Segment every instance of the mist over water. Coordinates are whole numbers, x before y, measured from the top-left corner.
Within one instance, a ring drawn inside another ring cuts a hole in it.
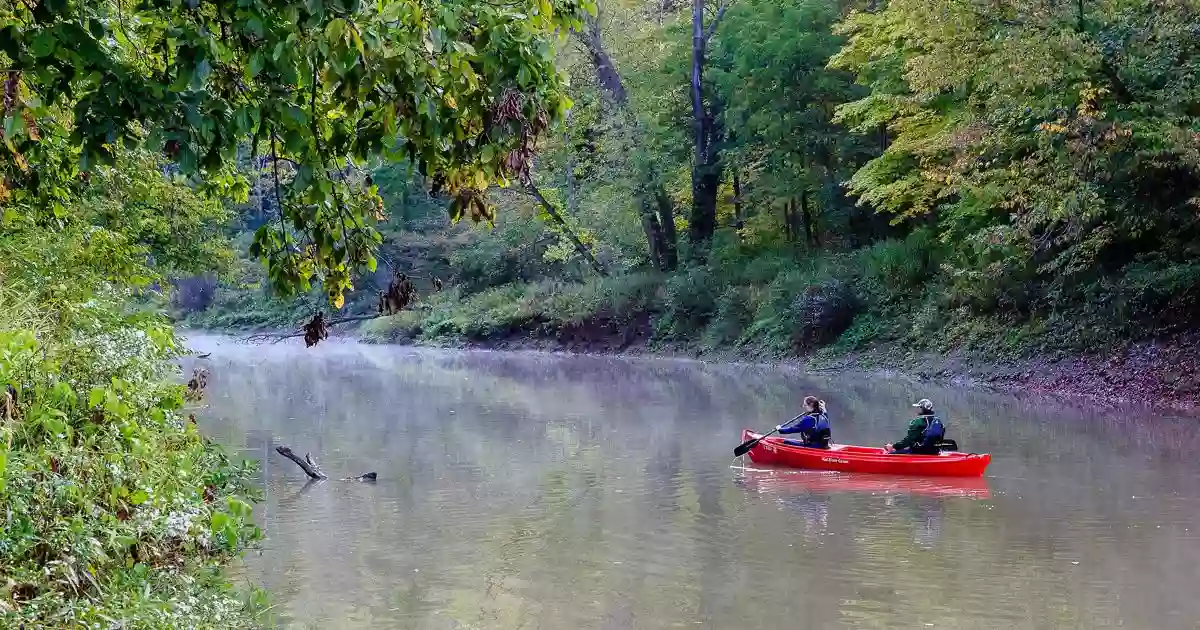
[[[260,551],[247,554],[244,575],[271,593],[280,626],[294,628],[502,628],[507,629],[824,628],[1200,628],[1200,597],[1194,596],[1200,566],[1200,421],[1127,410],[1100,410],[852,375],[813,376],[785,368],[542,354],[438,351],[332,342],[308,349],[292,344],[249,346],[214,337],[193,337],[188,344],[210,356],[209,408],[199,415],[202,428],[237,455],[261,461],[265,500],[255,511],[268,536]],[[837,442],[875,445],[901,438],[915,398],[933,398],[961,449],[994,455],[985,481],[925,480],[760,469],[731,459],[743,427],[767,429],[795,415],[807,393],[827,400]],[[281,443],[315,456],[332,480],[310,485],[298,467],[273,452]],[[377,470],[374,485],[336,480]]]

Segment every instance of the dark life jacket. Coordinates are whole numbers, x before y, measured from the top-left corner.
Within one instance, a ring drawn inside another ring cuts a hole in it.
[[[944,439],[946,431],[943,421],[937,416],[933,414],[924,414],[921,416],[925,421],[925,428],[922,437],[921,443],[915,446],[911,451],[915,452],[935,454],[940,451],[938,444]]]
[[[808,415],[814,419],[814,428],[810,431],[802,431],[800,434],[806,446],[821,448],[828,448],[832,441],[831,429],[829,419],[827,414],[823,412],[816,412]]]

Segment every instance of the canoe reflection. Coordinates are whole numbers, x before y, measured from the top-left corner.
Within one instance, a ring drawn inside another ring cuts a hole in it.
[[[929,478],[797,470],[793,469],[757,467],[753,469],[739,469],[738,484],[754,491],[773,494],[818,493],[864,493],[886,495],[908,495],[932,497],[959,497],[975,499],[989,499],[991,495],[986,478]]]

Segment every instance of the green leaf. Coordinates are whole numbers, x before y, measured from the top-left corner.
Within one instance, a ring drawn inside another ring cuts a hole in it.
[[[192,89],[200,89],[204,87],[206,81],[212,70],[212,65],[208,59],[204,58],[197,64],[192,73],[190,85]]]
[[[104,24],[98,19],[94,18],[88,20],[88,30],[92,37],[98,40],[105,38],[107,31]]]
[[[255,16],[247,20],[246,25],[247,30],[256,37],[262,38],[264,34],[264,26],[262,21],[259,17]]]
[[[141,505],[145,503],[150,499],[148,495],[143,489],[139,489],[129,497],[129,502],[133,505]]]
[[[341,18],[336,18],[328,23],[325,30],[327,36],[334,41],[339,41],[343,39],[347,26],[347,24],[345,20]]]
[[[245,520],[251,516],[252,510],[249,504],[230,496],[227,500],[227,504],[230,512],[234,517]]]
[[[40,58],[52,55],[54,52],[58,42],[55,36],[49,30],[45,30],[38,33],[34,38],[30,47],[30,51],[36,58]]]
[[[264,67],[265,61],[263,55],[259,52],[256,52],[251,55],[249,63],[249,74],[250,78],[256,78]]]
[[[123,406],[117,394],[111,390],[104,390],[104,400],[103,404],[106,412],[120,415],[123,410]]]
[[[89,393],[88,400],[88,405],[91,409],[99,406],[106,401],[107,391],[105,388],[93,387]]]

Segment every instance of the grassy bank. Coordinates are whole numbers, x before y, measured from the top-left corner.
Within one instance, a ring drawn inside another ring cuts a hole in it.
[[[942,266],[938,246],[927,231],[918,231],[903,239],[886,240],[861,249],[800,255],[785,251],[752,257],[734,247],[716,251],[710,264],[689,267],[675,273],[634,272],[574,282],[548,280],[509,283],[470,293],[455,289],[428,296],[409,311],[367,323],[360,333],[373,341],[472,342],[520,337],[553,338],[594,330],[597,335],[638,332],[648,344],[673,344],[703,352],[736,349],[768,357],[811,355],[833,357],[884,345],[900,346],[916,352],[977,353],[995,358],[1068,355],[1117,347],[1124,343],[1170,334],[1182,328],[1154,308],[1161,294],[1158,277],[1129,276],[1094,303],[1084,301],[1041,312],[1010,312],[973,303],[981,289]],[[1170,270],[1171,274],[1194,273],[1190,268]]]

